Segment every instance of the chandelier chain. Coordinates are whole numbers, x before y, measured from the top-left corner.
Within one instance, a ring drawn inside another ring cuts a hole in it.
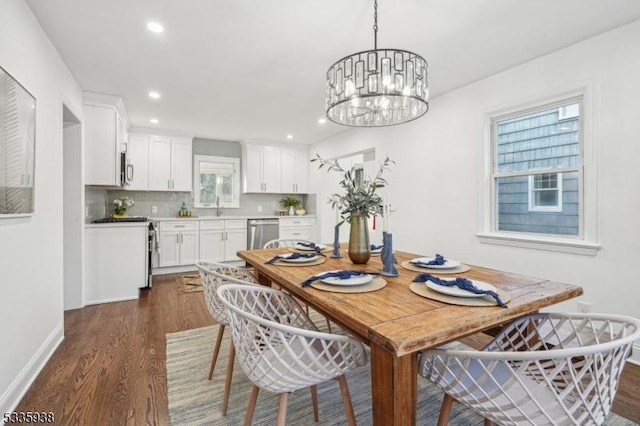
[[[373,25],[374,33],[374,50],[377,50],[377,33],[378,29],[377,20],[378,16],[377,13],[378,3],[377,5],[377,0],[374,0],[374,27]]]

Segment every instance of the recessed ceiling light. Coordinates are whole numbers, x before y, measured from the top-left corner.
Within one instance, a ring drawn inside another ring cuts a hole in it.
[[[158,124],[159,122],[159,120],[155,118],[151,118],[153,119],[150,119],[150,122],[154,124]]]
[[[293,135],[289,134],[285,137],[288,139],[293,139]]]
[[[153,91],[149,92],[149,97],[155,99],[159,99],[160,97],[160,93],[156,91]]]
[[[326,123],[326,119],[324,118],[319,118],[318,121],[319,124],[324,124]]]
[[[164,31],[164,27],[160,24],[156,22],[150,22],[147,24],[147,28],[151,31],[155,33],[161,33]]]

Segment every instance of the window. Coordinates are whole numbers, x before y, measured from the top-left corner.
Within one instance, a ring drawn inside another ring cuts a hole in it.
[[[482,190],[482,218],[477,236],[482,243],[587,255],[595,255],[600,247],[597,241],[597,142],[595,138],[597,126],[596,100],[599,92],[597,80],[580,83],[569,89],[555,88],[544,95],[522,100],[517,103],[486,112],[486,154]]]
[[[216,208],[219,203],[219,207],[239,207],[239,188],[240,184],[239,171],[239,159],[235,158],[221,157],[201,155],[194,155],[194,207],[205,208]]]
[[[493,188],[495,195],[495,230],[538,234],[580,236],[581,230],[580,181],[582,161],[581,150],[581,135],[580,98],[572,98],[560,104],[547,105],[534,109],[492,119],[494,160],[493,167]]]
[[[562,212],[562,173],[546,173],[544,174],[530,175],[528,184],[529,202],[528,210],[542,212]]]

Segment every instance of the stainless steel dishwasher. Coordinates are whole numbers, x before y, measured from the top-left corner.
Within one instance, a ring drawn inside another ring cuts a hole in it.
[[[271,240],[279,238],[279,219],[248,219],[247,236],[247,247],[249,250],[256,249],[262,249],[265,243]]]

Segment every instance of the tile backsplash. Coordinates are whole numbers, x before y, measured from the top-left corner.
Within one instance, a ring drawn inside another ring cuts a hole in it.
[[[193,193],[181,192],[147,191],[129,191],[85,186],[85,203],[88,214],[86,223],[110,215],[114,212],[113,200],[125,197],[133,198],[135,205],[127,209],[127,215],[134,216],[161,217],[176,217],[183,201],[194,216],[212,216],[216,214],[216,209],[193,208]],[[240,208],[224,208],[222,213],[226,216],[235,215],[241,216],[260,215],[277,215],[278,210],[282,209],[279,204],[279,200],[291,194],[240,194]],[[316,214],[317,203],[315,194],[293,195],[293,197],[301,200],[308,214]],[[157,206],[157,213],[152,212],[153,206]],[[258,211],[260,205],[263,212]]]

